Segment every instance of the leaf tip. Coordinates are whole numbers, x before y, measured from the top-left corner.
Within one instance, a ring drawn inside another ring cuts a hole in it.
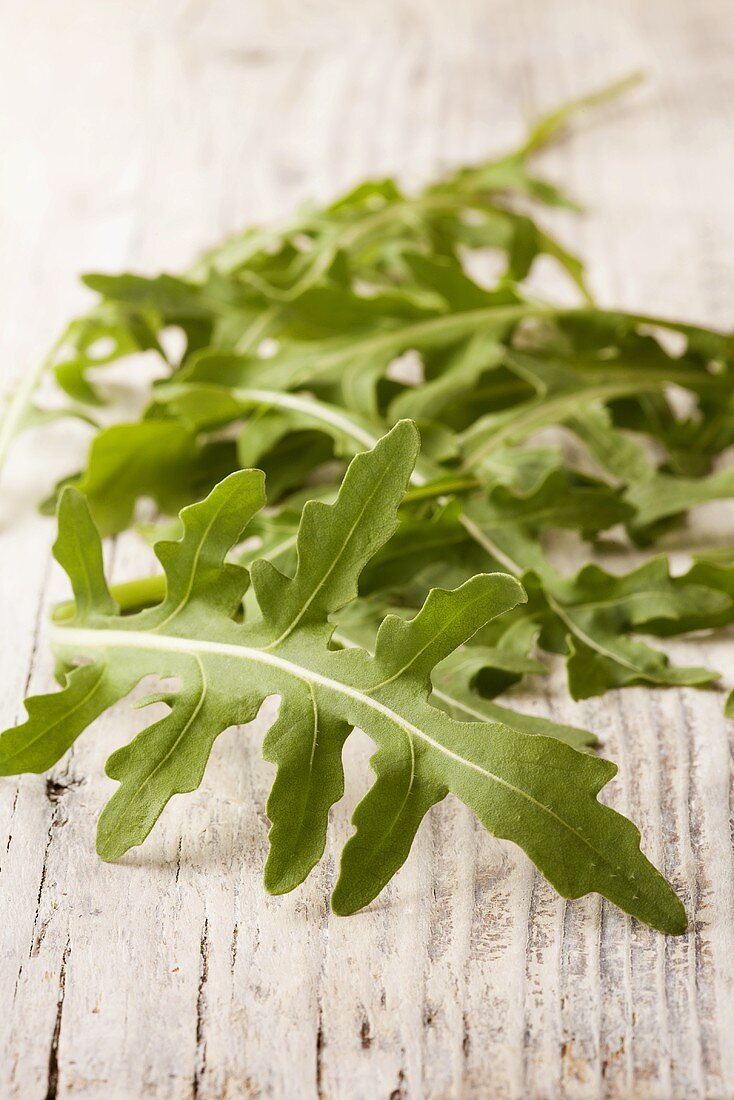
[[[87,498],[83,492],[73,484],[64,484],[60,490],[57,501],[56,510],[57,517],[59,524],[65,523],[67,515],[71,521],[71,517],[81,509],[91,515]]]
[[[516,604],[523,604],[528,602],[528,597],[527,592],[520,580],[510,574],[505,573],[493,574],[493,575],[502,579],[507,586],[508,592],[513,592],[516,597]]]
[[[728,696],[724,708],[724,714],[726,718],[734,719],[734,689]]]
[[[688,916],[682,903],[676,894],[676,900],[678,904],[677,911],[674,915],[667,930],[669,935],[682,935],[687,932],[689,925]]]
[[[666,935],[677,936],[685,934],[689,927],[689,920],[684,905],[670,884],[666,882],[667,889],[666,904],[661,910],[660,919],[655,921],[650,920],[646,921],[656,930]]]
[[[277,866],[272,859],[271,855],[266,862],[263,874],[263,882],[266,892],[271,896],[280,896],[292,892],[303,880],[304,876],[295,877],[292,870],[290,874],[287,867]]]
[[[420,432],[414,420],[407,418],[401,418],[387,434],[384,438],[404,439],[407,445],[411,445],[417,455],[420,445]]]
[[[97,853],[101,860],[107,863],[112,863],[117,861],[127,850],[127,846],[121,843],[119,837],[116,837],[101,826],[101,821],[98,827],[95,845]]]
[[[362,895],[359,891],[349,887],[345,882],[343,875],[340,875],[330,897],[330,908],[335,915],[344,917],[352,915],[370,902],[371,898]]]
[[[360,907],[359,905],[350,904],[349,900],[337,894],[336,889],[330,898],[330,907],[332,912],[337,916],[347,917],[354,914]]]

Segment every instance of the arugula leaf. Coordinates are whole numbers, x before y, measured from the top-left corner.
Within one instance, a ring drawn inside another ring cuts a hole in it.
[[[629,614],[629,608],[657,599],[655,618],[665,633],[683,632],[695,608],[698,627],[720,625],[734,617],[734,604],[716,588],[698,584],[689,594],[669,578],[666,565],[633,572],[622,582],[605,574],[589,593],[585,591],[594,572],[584,571],[573,585],[561,579],[542,553],[537,536],[547,528],[564,526],[579,529],[587,539],[621,521],[632,526],[640,522],[628,496],[647,479],[635,481],[627,494],[564,467],[556,452],[508,448],[506,435],[482,454],[477,474],[519,481],[524,493],[498,486],[484,499],[473,494],[471,476],[464,483],[468,493],[462,505],[444,506],[427,518],[404,516],[396,535],[365,572],[362,591],[408,582],[418,569],[435,564],[434,583],[443,583],[458,562],[462,579],[489,568],[508,570],[525,582],[538,597],[522,614],[541,631],[541,646],[568,656],[569,689],[576,699],[634,683],[707,685],[716,675],[703,668],[674,668],[663,654],[635,636],[641,629],[639,614]],[[324,461],[333,452],[346,457],[377,441],[385,423],[303,394],[201,383],[163,387],[158,397],[188,423],[212,426],[255,411],[255,419],[247,419],[240,441],[240,460],[260,463],[268,472],[272,500],[313,465]],[[442,480],[441,465],[422,457],[412,479],[411,499],[417,502],[456,490],[462,479]],[[613,464],[601,445],[606,430],[613,436],[622,434],[610,425],[608,413],[588,407],[583,430],[579,416],[568,421],[603,465]],[[649,480],[659,477],[632,440],[624,438],[612,471],[618,476],[631,466]],[[308,461],[302,452],[304,442],[297,429],[318,429],[331,443],[326,450],[315,447]],[[518,358],[529,372],[550,371],[550,378],[565,377],[565,367]],[[134,465],[125,454],[120,461],[119,477],[122,485]],[[288,447],[273,466],[272,441],[287,440]],[[513,408],[513,425],[525,416],[527,402]],[[647,359],[658,359],[660,352],[645,346]],[[265,431],[261,417],[276,419]],[[626,585],[626,602],[620,598],[621,584]],[[545,406],[531,402],[546,417]],[[528,570],[538,579],[529,582]]]
[[[392,180],[368,181],[321,210],[308,206],[278,227],[247,229],[206,254],[184,278],[89,275],[85,283],[101,294],[101,303],[69,326],[47,362],[26,378],[13,396],[0,427],[0,462],[23,423],[38,380],[49,366],[56,366],[58,382],[74,399],[95,404],[104,398],[87,376],[90,369],[151,347],[164,356],[158,337],[169,326],[180,328],[185,338],[184,363],[202,347],[214,344],[243,352],[256,350],[261,341],[287,330],[292,317],[289,306],[313,288],[354,287],[359,281],[378,289],[401,284],[404,299],[409,295],[410,255],[456,258],[460,249],[494,247],[508,254],[508,275],[522,279],[536,256],[545,251],[561,263],[577,283],[582,286],[581,264],[527,216],[514,209],[513,198],[524,194],[541,203],[571,205],[557,189],[529,174],[527,159],[562,126],[573,112],[626,90],[627,81],[567,106],[539,121],[531,138],[512,153],[471,170],[460,170],[416,196],[406,196]],[[97,353],[103,339],[109,350]]]
[[[432,701],[461,720],[474,719],[503,722],[512,728],[527,733],[542,733],[565,741],[577,749],[597,745],[597,737],[589,731],[558,723],[544,717],[535,717],[489,701],[527,674],[545,674],[546,666],[526,654],[537,639],[538,630],[532,627],[529,633],[521,627],[507,630],[500,646],[476,645],[482,633],[478,631],[471,643],[472,651],[453,654],[434,669],[432,675]],[[346,646],[361,646],[371,651],[380,624],[387,614],[415,615],[420,607],[394,606],[385,600],[385,592],[382,588],[378,595],[355,600],[336,616],[337,627],[332,640]],[[272,518],[253,517],[247,532],[259,534],[259,548],[240,552],[237,559],[244,564],[264,557],[288,570],[294,568],[299,513],[282,512]],[[110,593],[124,615],[162,602],[166,592],[165,575],[154,575],[112,586]],[[58,622],[74,617],[75,603],[58,606],[53,616]],[[372,561],[384,562],[386,552],[392,544],[392,539]],[[360,577],[361,591],[372,563],[368,563]]]
[[[86,315],[71,322],[58,344],[53,354],[55,378],[62,390],[76,401],[93,405],[103,404],[104,400],[89,379],[90,372],[140,352],[153,351],[165,360],[165,353],[157,337],[158,319],[153,312],[129,310],[125,305],[103,299],[95,308]]]
[[[482,524],[494,531],[508,528],[518,528],[531,534],[550,528],[566,528],[579,530],[584,538],[591,538],[596,534],[630,518],[635,514],[632,506],[622,499],[620,494],[603,483],[587,477],[569,475],[569,471],[554,469],[528,494],[518,494],[503,486],[499,486],[492,491],[482,512]]]
[[[534,717],[494,702],[492,698],[527,674],[544,674],[546,670],[543,664],[525,655],[526,645],[520,644],[520,649],[511,644],[491,647],[477,643],[481,629],[469,643],[469,648],[464,648],[451,654],[434,668],[431,675],[431,702],[461,721],[473,720],[501,722],[513,729],[526,733],[552,736],[578,749],[593,748],[599,741],[590,731],[555,722],[545,717]],[[333,638],[342,645],[363,647],[372,651],[380,623],[387,614],[399,614],[403,619],[417,614],[417,608],[390,607],[381,596],[355,601],[337,617],[337,628]]]
[[[701,503],[734,497],[734,468],[727,468],[696,479],[676,477],[663,473],[657,473],[630,486],[624,496],[634,510],[634,525],[638,532],[657,524],[671,516],[678,515]]]
[[[360,648],[334,650],[329,616],[355,597],[361,568],[396,529],[398,507],[418,452],[416,428],[404,421],[367,453],[354,458],[335,503],[308,502],[298,530],[296,571],[289,577],[262,559],[250,571],[260,618],[239,623],[233,618],[250,581],[246,570],[224,560],[264,501],[262,474],[246,470],[229,476],[202,502],[182,511],[183,537],[155,547],[167,580],[162,603],[125,617],[118,613],[104,579],[101,551],[84,498],[71,487],[61,495],[56,557],[69,573],[75,596],[74,616],[56,624],[53,642],[62,668],[69,671],[62,691],[30,702],[28,721],[0,737],[0,769],[5,772],[50,766],[87,720],[151,672],[180,678],[181,686],[166,696],[171,712],[110,757],[107,772],[121,784],[99,820],[99,853],[110,860],[144,840],[171,796],[198,786],[214,739],[226,727],[251,721],[266,695],[279,694],[282,710],[266,739],[265,753],[279,766],[267,808],[272,823],[265,883],[272,892],[290,889],[304,878],[323,853],[329,806],[342,794],[341,747],[352,726],[360,725],[378,745],[372,763],[376,781],[354,812],[355,833],[346,845],[332,903],[336,912],[350,913],[374,899],[404,861],[426,810],[451,791],[469,805],[492,833],[519,843],[564,896],[577,897],[594,889],[656,928],[677,934],[686,928],[685,912],[675,894],[639,850],[639,832],[620,815],[595,798],[615,772],[614,766],[551,738],[520,733],[500,723],[457,722],[428,703],[432,670],[486,623],[524,600],[522,588],[511,576],[478,575],[456,590],[433,590],[414,619],[387,616],[378,630],[373,655]]]
[[[640,683],[704,686],[716,680],[717,674],[706,669],[673,667],[662,653],[633,636],[644,631],[647,620],[674,620],[689,615],[694,601],[698,601],[702,623],[717,622],[722,613],[731,616],[733,609],[725,594],[698,587],[693,591],[670,578],[666,559],[657,559],[626,576],[616,577],[591,564],[584,567],[574,579],[561,578],[544,556],[541,549],[517,528],[499,528],[481,506],[473,504],[466,509],[477,538],[501,566],[522,577],[530,596],[528,613],[541,627],[540,644],[551,652],[566,653],[569,691],[577,699],[599,694],[611,688]]]
[[[614,686],[641,682],[700,685],[710,683],[716,676],[705,669],[672,669],[664,655],[630,635],[640,629],[639,607],[657,600],[656,620],[667,625],[666,633],[683,632],[695,606],[699,628],[730,621],[733,609],[729,599],[703,585],[689,588],[671,580],[662,560],[619,581],[605,574],[604,591],[579,595],[593,573],[583,572],[574,588],[560,579],[543,555],[535,537],[545,528],[565,526],[580,529],[586,538],[621,521],[637,520],[629,503],[604,484],[557,467],[554,453],[544,453],[543,465],[533,464],[532,488],[522,495],[497,487],[485,502],[469,496],[462,510],[457,503],[426,520],[405,516],[395,537],[368,569],[363,580],[363,591],[373,590],[376,585],[405,584],[420,566],[459,556],[465,560],[465,575],[489,567],[508,569],[523,579],[530,568],[543,580],[543,612],[527,610],[526,614],[544,622],[542,640],[547,648],[569,655],[569,685],[575,698],[598,693]],[[377,438],[380,428],[366,419],[316,400],[272,392],[233,390],[228,395],[240,394],[242,400],[266,401],[276,408],[297,408],[301,417],[322,425],[346,449],[359,446]],[[618,450],[619,463],[641,465],[643,459],[632,440]],[[436,478],[436,471],[423,459],[416,480]],[[618,596],[623,586],[628,593],[628,606],[636,599],[636,614],[628,614]],[[597,452],[606,422],[602,415],[592,444]],[[476,542],[480,555],[468,553],[467,541]],[[597,424],[595,416],[588,417],[587,425]]]
[[[537,223],[526,202],[573,205],[528,169],[532,153],[601,93],[546,116],[517,150],[493,162],[458,170],[411,196],[390,179],[367,181],[326,207],[306,206],[278,227],[248,229],[208,253],[186,275],[88,275],[100,302],[71,324],[47,360],[21,382],[0,425],[0,462],[18,429],[64,415],[109,422],[116,409],[95,410],[108,399],[98,368],[153,352],[167,368],[140,420],[98,429],[84,469],[57,489],[60,534],[55,548],[74,585],[76,602],[57,613],[55,634],[62,691],[28,701],[28,721],[0,738],[0,771],[45,770],[92,720],[152,670],[177,676],[181,686],[163,696],[171,711],[108,762],[120,787],[100,818],[99,849],[109,859],[144,839],[171,795],[198,785],[213,741],[224,726],[250,721],[267,693],[281,696],[280,714],[265,740],[265,753],[278,767],[269,806],[272,828],[266,883],[276,893],[298,885],[323,853],[329,808],[343,793],[342,747],[356,723],[376,742],[375,784],[358,808],[333,903],[348,912],[374,897],[403,862],[426,809],[450,791],[463,799],[493,832],[519,842],[561,892],[571,897],[595,888],[656,927],[683,928],[679,903],[641,855],[637,831],[595,801],[613,766],[587,756],[595,738],[585,731],[516,712],[496,697],[523,677],[544,672],[536,650],[565,655],[570,693],[577,699],[633,683],[708,685],[716,674],[704,668],[677,668],[645,639],[728,625],[734,620],[734,564],[730,550],[698,554],[685,576],[674,576],[660,555],[619,576],[588,562],[573,576],[563,576],[546,556],[546,532],[566,526],[590,543],[604,530],[646,546],[700,503],[734,495],[726,451],[734,445],[734,337],[677,321],[596,308],[587,297],[581,263]],[[175,532],[155,546],[165,574],[107,590],[96,528],[111,534],[135,523],[138,500],[149,497],[163,515],[154,529]],[[561,265],[586,302],[563,309],[530,293],[523,283],[541,254]],[[51,369],[69,402],[47,410],[33,401],[38,378]],[[472,255],[500,254],[493,282],[477,283]],[[182,352],[169,352],[171,327],[182,334]],[[224,560],[245,534],[246,546]]]
[[[69,479],[88,499],[98,525],[105,535],[125,529],[131,522],[136,502],[142,497],[151,497],[164,513],[175,514],[181,507],[205,493],[237,465],[235,444],[227,440],[200,442],[196,435],[178,421],[161,419],[114,425],[98,433],[92,441],[86,470],[80,477]]]
[[[690,505],[730,493],[730,476],[724,471],[699,480],[674,481],[646,458],[639,445],[611,425],[609,411],[619,398],[661,396],[671,383],[687,388],[704,402],[729,391],[729,370],[712,372],[696,349],[702,335],[688,326],[674,326],[686,334],[692,349],[685,357],[671,358],[652,337],[638,335],[643,319],[597,311],[555,311],[518,303],[375,328],[318,341],[288,341],[274,357],[261,359],[209,351],[191,358],[175,385],[158,387],[148,418],[173,417],[182,420],[195,434],[211,434],[236,421],[248,422],[240,443],[241,463],[263,462],[267,454],[295,430],[320,430],[332,439],[327,449],[310,441],[300,463],[284,455],[279,467],[290,472],[286,488],[295,486],[332,453],[349,456],[375,438],[399,415],[440,416],[447,426],[424,431],[430,456],[444,466],[453,463],[461,446],[466,474],[491,483],[525,462],[526,449],[517,446],[541,428],[562,424],[575,431],[607,473],[628,484],[627,502],[641,514],[628,522],[636,538],[662,517],[683,511]],[[396,355],[415,348],[430,357],[448,341],[449,355],[434,363],[439,372],[422,386],[402,385],[386,409],[379,390]],[[542,319],[551,327],[542,339],[551,356],[536,341],[532,353],[504,347],[502,339],[516,342],[515,328],[522,319]],[[453,441],[450,429],[469,417],[468,427]],[[292,392],[303,384],[323,390],[323,394]],[[496,407],[499,411],[483,412],[487,402]],[[723,355],[727,344],[721,341],[715,346]],[[141,429],[139,452],[146,450]],[[96,457],[90,452],[90,471]]]

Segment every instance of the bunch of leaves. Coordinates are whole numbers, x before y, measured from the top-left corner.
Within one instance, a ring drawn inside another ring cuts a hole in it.
[[[294,521],[315,480],[335,488],[349,458],[374,442],[402,416],[420,425],[423,447],[408,503],[414,525],[430,525],[431,541],[416,529],[417,542],[433,549],[434,577],[460,560],[470,569],[509,569],[537,595],[520,614],[536,626],[524,633],[529,642],[568,656],[570,692],[578,698],[630,682],[707,684],[714,676],[702,669],[672,669],[664,654],[631,634],[689,631],[693,607],[697,627],[718,626],[732,608],[729,590],[672,579],[662,559],[620,581],[598,569],[584,570],[570,583],[559,576],[540,548],[541,535],[552,526],[577,529],[587,540],[622,522],[634,541],[647,545],[700,502],[734,494],[734,470],[714,468],[721,454],[734,442],[732,338],[694,326],[592,307],[559,308],[527,294],[522,283],[541,254],[551,255],[583,289],[582,265],[517,206],[520,195],[555,205],[570,205],[562,193],[531,175],[527,159],[566,121],[572,105],[539,122],[521,149],[488,164],[460,171],[408,198],[392,180],[369,181],[324,209],[308,208],[278,230],[249,230],[209,253],[188,277],[88,276],[85,281],[102,295],[99,307],[70,326],[55,373],[78,407],[104,400],[97,367],[144,349],[163,352],[165,330],[175,325],[184,335],[184,354],[157,386],[140,421],[103,428],[92,442],[85,471],[72,480],[87,496],[102,531],[113,534],[132,523],[140,498],[151,498],[162,512],[173,515],[237,468],[257,466],[266,472],[269,505],[285,504]],[[505,266],[491,286],[481,285],[468,274],[473,254],[499,249]],[[538,432],[551,426],[574,438],[585,462],[571,464],[559,448],[532,445]],[[674,351],[666,343],[665,332],[677,337]],[[461,502],[446,513],[447,497]]]
[[[68,487],[61,496],[55,555],[71,579],[75,600],[72,615],[58,622],[53,636],[62,690],[28,700],[28,721],[0,738],[0,771],[46,771],[91,721],[151,673],[177,678],[181,686],[142,702],[166,701],[170,712],[109,758],[106,772],[121,784],[100,817],[97,844],[101,857],[112,860],[145,838],[172,795],[198,787],[213,743],[223,729],[252,721],[266,696],[279,695],[281,711],[267,735],[264,752],[278,769],[266,809],[272,825],[264,882],[273,894],[291,890],[304,879],[323,854],[330,806],[343,794],[342,747],[355,725],[368,732],[378,748],[371,762],[376,781],[353,813],[354,833],[345,846],[331,904],[338,913],[350,913],[372,901],[403,863],[424,814],[450,792],[470,806],[489,830],[520,845],[563,896],[577,897],[594,889],[662,932],[682,932],[687,924],[683,907],[673,891],[641,852],[636,827],[595,798],[616,771],[615,766],[551,737],[516,730],[501,721],[459,721],[438,708],[431,672],[487,624],[525,599],[521,585],[507,574],[478,574],[455,589],[433,588],[414,617],[385,616],[369,651],[358,644],[338,647],[330,617],[355,601],[359,574],[397,529],[399,506],[418,452],[418,433],[410,422],[401,422],[370,451],[353,459],[334,504],[312,501],[304,506],[297,534],[295,571],[284,574],[268,559],[258,559],[249,570],[226,561],[226,554],[242,539],[265,498],[261,471],[231,473],[205,500],[182,511],[182,537],[155,546],[166,580],[161,602],[124,616],[110,593],[103,574],[101,544],[83,495]],[[252,595],[242,622],[238,620],[250,581]]]
[[[733,337],[687,323],[597,308],[588,296],[581,263],[539,224],[538,206],[574,206],[560,190],[532,174],[530,158],[578,109],[608,92],[561,109],[538,123],[523,146],[500,159],[458,171],[410,196],[392,180],[367,181],[325,208],[307,207],[279,228],[247,230],[210,252],[185,276],[86,276],[99,304],[69,326],[47,363],[68,402],[58,413],[109,421],[106,366],[127,367],[133,385],[140,355],[155,355],[164,369],[139,420],[96,429],[85,467],[53,495],[61,516],[57,553],[76,584],[74,619],[56,630],[64,691],[30,704],[28,724],[4,736],[6,771],[45,770],[92,718],[152,670],[181,676],[183,687],[170,698],[171,714],[111,759],[109,772],[123,784],[101,821],[100,850],[109,857],[142,840],[172,793],[197,786],[213,739],[224,726],[249,721],[266,692],[282,695],[281,715],[265,746],[280,768],[269,807],[276,872],[265,874],[270,889],[296,885],[321,854],[328,808],[341,792],[341,748],[352,724],[362,725],[378,744],[376,786],[358,810],[335,902],[342,912],[369,901],[401,863],[426,808],[450,789],[470,804],[493,832],[516,839],[566,897],[596,889],[657,927],[679,927],[657,891],[657,917],[640,895],[611,893],[604,858],[581,871],[541,809],[565,822],[580,785],[593,798],[612,773],[587,753],[595,738],[584,731],[521,714],[495,701],[508,686],[545,670],[537,650],[565,656],[570,694],[578,699],[630,684],[706,686],[717,676],[706,668],[677,668],[650,639],[725,626],[734,619],[734,562],[730,554],[698,555],[686,574],[674,576],[662,554],[619,576],[589,561],[572,577],[558,569],[548,552],[548,531],[569,528],[588,544],[612,528],[640,548],[649,547],[699,503],[734,495],[734,470],[721,462],[734,440]],[[158,542],[163,575],[107,592],[95,549],[82,550],[73,525],[96,547],[87,508],[104,536],[136,523],[148,498],[180,541]],[[527,280],[543,256],[562,268],[582,298],[574,308],[539,299]],[[517,812],[506,803],[492,739],[501,726],[502,759],[514,758],[512,782],[533,795]],[[0,455],[17,427],[48,414],[29,403],[29,378],[0,431]],[[414,731],[401,741],[360,698],[373,692]],[[594,845],[616,844],[634,868],[640,850],[607,834],[594,800]],[[273,624],[301,599],[307,610],[284,638]],[[420,452],[407,466],[408,438],[405,417],[419,426]],[[421,639],[432,661],[403,679]],[[380,464],[387,440],[402,439],[402,457]],[[464,767],[490,785],[468,795]],[[429,644],[456,610],[456,633]],[[243,694],[233,703],[221,683],[236,677]],[[300,667],[297,690],[278,660]],[[247,526],[248,544],[223,562]],[[590,817],[570,830],[586,843]],[[322,546],[315,532],[316,516],[329,534]],[[372,805],[392,808],[381,826]],[[364,469],[377,480],[365,499]]]

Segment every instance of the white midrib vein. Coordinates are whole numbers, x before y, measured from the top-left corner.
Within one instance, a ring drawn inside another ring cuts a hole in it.
[[[313,685],[350,697],[362,705],[376,711],[411,735],[415,736],[456,761],[508,786],[512,785],[442,745],[389,707],[356,688],[264,650],[237,644],[140,631],[68,627],[52,624],[51,633],[51,644],[71,648],[81,653],[94,649],[127,649],[184,653],[199,659],[203,654],[249,661],[278,669],[308,685]]]
[[[135,631],[65,627],[54,623],[51,633],[51,642],[84,653],[92,649],[127,649],[184,653],[198,660],[205,654],[221,657],[229,657],[275,668],[309,686],[314,685],[352,699],[364,707],[374,711],[402,730],[410,738],[414,737],[460,765],[507,789],[553,819],[565,829],[572,833],[596,856],[606,863],[608,858],[590,843],[582,833],[548,806],[500,776],[454,752],[384,704],[348,684],[335,680],[269,652],[236,644]]]
[[[323,402],[318,402],[307,397],[280,391],[244,388],[235,388],[231,393],[238,401],[245,403],[264,404],[299,412],[331,425],[369,449],[375,446],[381,436],[363,427],[335,407]]]

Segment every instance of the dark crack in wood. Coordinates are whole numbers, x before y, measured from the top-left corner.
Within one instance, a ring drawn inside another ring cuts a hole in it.
[[[405,1086],[406,1080],[406,1075],[405,1070],[401,1067],[398,1072],[397,1085],[390,1094],[389,1100],[405,1100],[407,1094]]]
[[[48,1064],[46,1100],[56,1100],[58,1089],[59,1067],[58,1054],[65,994],[67,966],[71,948],[70,939],[67,938],[66,945],[63,953],[59,975],[57,998],[57,1008],[50,1046]]]
[[[205,1035],[206,997],[206,987],[208,979],[209,957],[209,928],[208,917],[205,917],[200,940],[200,956],[199,977],[196,1006],[196,1045],[194,1075],[192,1085],[192,1095],[194,1099],[199,1096],[201,1087],[206,1070],[207,1052]]]
[[[317,1030],[316,1037],[316,1050],[315,1054],[316,1072],[316,1092],[318,1100],[322,1100],[324,1095],[323,1090],[323,1054],[325,1044],[321,1006],[319,1005]]]
[[[359,1034],[361,1046],[362,1050],[369,1050],[372,1044],[372,1038],[369,1018],[362,1007],[362,1017],[360,1025]]]
[[[238,947],[239,923],[235,921],[232,932],[230,947],[230,969],[232,974],[234,974],[236,964]]]

